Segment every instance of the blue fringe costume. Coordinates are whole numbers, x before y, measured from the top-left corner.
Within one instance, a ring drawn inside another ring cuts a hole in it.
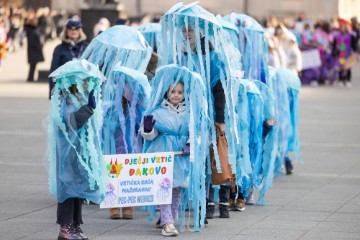
[[[185,145],[188,139],[190,144],[190,157],[186,157],[179,155],[175,155],[174,170],[174,186],[178,186],[185,187],[187,179],[189,179],[188,186],[184,192],[180,206],[182,216],[179,225],[183,226],[185,215],[184,210],[189,203],[194,210],[194,230],[199,231],[200,223],[203,228],[204,213],[199,221],[200,214],[199,209],[205,209],[205,178],[204,174],[205,168],[205,159],[208,149],[208,114],[206,110],[207,103],[206,98],[206,89],[204,81],[197,73],[189,71],[186,67],[182,67],[175,65],[166,65],[158,69],[153,81],[153,86],[149,103],[144,115],[152,114],[156,122],[155,127],[160,133],[154,141],[144,141],[144,152],[175,151],[181,150]],[[184,94],[186,111],[181,116],[164,108],[161,103],[164,101],[164,96],[172,83],[176,83],[180,80],[184,85]],[[153,208],[149,210],[152,213],[150,219],[154,217],[155,209]],[[190,174],[188,178],[186,173]]]
[[[51,112],[49,118],[50,122],[48,127],[49,141],[48,149],[49,171],[49,181],[50,193],[56,195],[58,202],[62,202],[69,198],[79,198],[98,203],[102,201],[104,190],[102,176],[103,163],[99,136],[98,134],[101,126],[101,107],[95,108],[92,117],[81,127],[74,124],[73,114],[83,106],[87,104],[88,98],[88,94],[91,90],[95,90],[95,96],[98,106],[101,106],[101,93],[100,86],[104,77],[97,67],[85,60],[73,60],[63,65],[50,74],[56,83],[54,93],[51,100]],[[68,90],[75,83],[79,92],[74,95]],[[87,90],[83,88],[84,79],[88,79],[88,85]]]

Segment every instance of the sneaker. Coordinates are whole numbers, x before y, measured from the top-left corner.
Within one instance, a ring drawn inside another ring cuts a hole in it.
[[[246,199],[245,204],[248,205],[255,205],[255,202],[253,192],[251,192],[251,193]]]
[[[162,235],[165,236],[177,236],[179,234],[173,223],[167,223],[169,224],[165,224],[162,229]]]
[[[61,225],[58,237],[58,240],[81,240],[82,238],[77,234],[73,228],[72,224],[64,224],[66,225]]]
[[[346,87],[351,88],[352,86],[351,82],[347,82],[345,83]]]
[[[158,221],[156,223],[156,228],[162,228],[161,225],[161,218],[159,217]]]
[[[80,224],[73,224],[73,229],[78,236],[83,240],[88,240],[88,237],[85,235],[84,234],[81,228],[80,229]]]
[[[247,202],[243,199],[239,199],[239,197],[236,201],[234,209],[236,211],[245,211],[245,202]]]
[[[235,199],[230,198],[229,201],[229,209],[232,210],[235,206]]]
[[[285,165],[286,175],[291,175],[294,171],[294,170],[291,160],[287,160],[289,161],[285,161]]]
[[[206,219],[212,219],[215,211],[215,203],[210,202],[210,203],[207,204],[206,209]]]
[[[220,214],[220,218],[230,218],[229,211],[229,207],[228,205],[224,205],[220,203],[219,208]]]

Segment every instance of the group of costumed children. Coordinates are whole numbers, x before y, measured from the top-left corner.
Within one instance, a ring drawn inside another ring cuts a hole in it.
[[[195,3],[187,5],[178,2],[162,17],[160,34],[157,38],[158,67],[155,76],[150,79],[143,74],[152,56],[152,49],[138,30],[125,26],[115,26],[102,33],[92,41],[82,56],[82,60],[70,61],[51,73],[55,86],[51,99],[51,111],[49,119],[49,176],[50,192],[58,197],[57,223],[61,226],[58,239],[87,239],[79,225],[83,223],[81,211],[83,199],[96,203],[103,201],[106,189],[103,155],[114,154],[169,152],[183,152],[175,156],[172,186],[172,204],[159,205],[160,215],[157,224],[162,230],[163,236],[175,236],[180,234],[174,224],[178,221],[181,229],[184,225],[186,208],[192,211],[194,231],[199,231],[215,213],[215,202],[219,202],[220,218],[229,218],[229,209],[245,211],[245,199],[254,205],[253,192],[259,190],[257,204],[264,204],[263,198],[275,175],[281,174],[282,163],[290,150],[298,153],[297,118],[297,108],[298,78],[286,70],[269,68],[266,62],[250,45],[255,43],[240,37],[241,28],[249,26],[250,22],[238,15],[231,15],[226,23],[205,10]],[[217,143],[220,136],[226,136],[226,159],[234,177],[231,188],[229,183],[213,185],[211,176],[215,168],[220,173],[222,157]],[[147,208],[152,218],[157,210],[154,206]],[[109,209],[111,218],[119,213],[119,209]],[[213,169],[210,165],[210,148],[215,160]],[[241,46],[232,38],[246,42],[247,46]],[[132,209],[122,213],[132,219]],[[226,31],[225,25],[233,29],[235,36]],[[245,23],[230,26],[232,21]],[[246,57],[259,60],[245,61]]]

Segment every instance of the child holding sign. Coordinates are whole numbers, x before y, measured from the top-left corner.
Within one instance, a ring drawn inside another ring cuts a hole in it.
[[[189,180],[190,174],[194,175],[192,168],[194,168],[190,160],[193,156],[197,159],[199,151],[199,147],[206,143],[205,139],[198,145],[194,147],[190,157],[190,145],[194,145],[194,141],[193,132],[197,136],[206,136],[200,134],[200,124],[204,124],[203,129],[205,132],[207,121],[205,112],[204,112],[206,101],[198,104],[197,101],[202,99],[205,95],[203,86],[196,86],[197,81],[202,81],[198,75],[194,76],[187,68],[174,65],[167,65],[158,70],[153,82],[154,86],[160,86],[152,90],[150,103],[143,118],[143,126],[141,129],[141,133],[145,140],[144,147],[144,152],[173,152],[182,151],[182,154],[175,155],[174,161],[173,180],[168,179],[162,183],[163,187],[170,187],[172,182],[172,204],[160,205],[160,216],[163,236],[175,236],[179,234],[174,225],[178,212],[179,208],[184,210],[183,206],[187,204],[188,197],[199,199],[203,199],[205,195],[205,179],[196,181],[197,176]],[[194,201],[194,210],[198,215],[199,207],[199,200]],[[202,170],[196,170],[196,174],[204,171],[205,163],[201,164],[200,159],[199,166]],[[160,195],[167,195],[164,190]],[[189,186],[193,193],[186,189]],[[201,151],[205,154],[205,146]],[[192,108],[202,108],[198,111]],[[198,119],[200,121],[195,123],[194,119]],[[189,128],[194,131],[189,133]],[[204,196],[199,196],[201,192]],[[203,94],[202,97],[197,94]],[[205,201],[203,205],[205,208]]]
[[[61,226],[58,239],[89,239],[83,234],[80,224],[82,224],[82,206],[83,198],[96,203],[100,203],[103,191],[101,181],[100,170],[104,168],[100,166],[102,157],[98,132],[100,124],[101,112],[100,108],[95,107],[100,100],[100,84],[103,76],[99,70],[92,64],[84,60],[75,60],[67,63],[55,70],[50,76],[54,78],[55,83],[54,93],[51,100],[51,109],[50,120],[48,129],[49,139],[49,176],[50,192],[56,196],[58,204],[57,209],[57,223]]]
[[[147,152],[176,151],[182,150],[184,155],[175,157],[174,168],[173,188],[172,193],[172,205],[160,205],[161,222],[161,226],[163,226],[162,235],[167,236],[173,236],[178,235],[178,231],[173,224],[179,207],[181,192],[181,188],[187,186],[189,169],[189,160],[187,156],[189,155],[190,148],[187,142],[189,137],[188,132],[188,115],[186,111],[184,99],[184,83],[180,81],[175,81],[169,88],[159,108],[152,112],[152,115],[144,116],[143,121],[144,126],[141,131],[142,136],[147,140],[152,141],[147,151]]]

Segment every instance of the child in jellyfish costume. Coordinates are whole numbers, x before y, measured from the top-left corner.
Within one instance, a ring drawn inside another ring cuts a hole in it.
[[[245,78],[242,83],[247,94],[247,99],[248,109],[246,113],[243,107],[237,111],[240,115],[240,128],[244,131],[248,131],[246,134],[242,133],[242,141],[250,147],[241,147],[250,153],[240,152],[240,157],[249,157],[251,164],[251,174],[249,177],[249,170],[247,175],[238,181],[239,186],[243,185],[236,194],[232,194],[231,199],[231,206],[233,210],[241,211],[245,210],[244,203],[244,197],[247,197],[246,204],[254,204],[253,193],[253,189],[259,189],[261,193],[257,202],[260,204],[264,204],[263,198],[267,188],[271,185],[272,181],[273,162],[275,160],[273,152],[275,148],[273,138],[266,138],[267,133],[272,132],[269,131],[276,122],[275,120],[273,95],[268,82],[267,47],[264,36],[264,30],[252,17],[242,14],[233,13],[222,18],[224,28],[231,36],[233,44],[242,54],[241,62],[244,69]],[[239,100],[238,104],[243,105],[244,99],[239,96]],[[236,27],[229,27],[229,24]],[[244,139],[245,135],[248,139]],[[237,199],[235,203],[235,196]]]
[[[230,52],[226,50],[226,45],[222,36],[222,28],[221,24],[215,16],[197,5],[197,2],[186,5],[180,2],[172,7],[163,17],[161,21],[162,33],[162,64],[176,63],[189,68],[189,70],[197,72],[204,79],[207,92],[206,96],[208,104],[209,126],[208,133],[210,137],[210,143],[213,148],[217,171],[221,173],[220,161],[216,144],[217,133],[215,129],[215,125],[220,131],[225,133],[228,144],[228,157],[230,165],[234,174],[236,173],[236,161],[235,136],[233,133],[235,130],[235,116],[234,112],[233,101],[230,97],[232,73],[229,60],[231,59]],[[208,161],[206,175],[208,176],[207,183],[208,194],[207,195],[207,217],[214,213],[215,209],[215,189],[220,188],[219,192],[220,198],[220,214],[225,218],[229,217],[228,207],[230,188],[228,184],[224,184],[217,187],[211,185],[211,172],[210,161]],[[201,208],[201,218],[205,217],[205,209]],[[207,154],[202,157],[210,159],[209,154]]]
[[[199,208],[205,208],[205,188],[205,178],[204,174],[198,174],[205,172],[205,160],[204,155],[206,155],[208,143],[207,132],[208,116],[206,110],[206,98],[205,85],[201,77],[197,74],[188,70],[187,68],[174,65],[167,65],[160,68],[156,73],[153,84],[158,87],[152,89],[149,105],[144,115],[141,133],[145,140],[143,151],[148,153],[155,152],[172,152],[183,151],[183,154],[174,156],[174,165],[172,185],[172,204],[168,205],[160,205],[160,224],[163,236],[173,236],[179,234],[174,225],[179,208],[181,214],[180,227],[183,227],[185,215],[185,208],[190,207],[194,209],[194,227],[197,232],[200,226],[199,215]],[[165,185],[159,195],[164,197],[165,191]],[[154,208],[150,209],[152,219],[155,212]]]
[[[93,39],[82,55],[81,57],[88,60],[94,64],[99,65],[101,70],[106,77],[109,77],[114,67],[117,65],[137,70],[144,73],[151,57],[152,50],[140,32],[134,28],[122,25],[120,26],[114,26],[106,30]],[[121,213],[119,208],[110,209],[110,219],[116,219],[121,218]],[[128,207],[123,210],[123,217],[132,219],[132,207]],[[109,91],[107,90],[103,92]]]
[[[103,150],[104,154],[114,154],[137,153],[142,152],[142,142],[138,135],[138,132],[142,118],[142,115],[146,108],[151,89],[146,76],[142,72],[118,65],[114,67],[108,79],[104,84],[103,105],[103,124],[102,128]]]
[[[293,152],[295,161],[302,163],[303,161],[301,155],[298,127],[299,119],[299,110],[298,95],[300,90],[301,84],[299,77],[294,73],[288,69],[284,68],[272,69],[275,73],[273,75],[274,80],[277,84],[275,92],[275,96],[277,104],[276,112],[278,117],[277,120],[279,124],[278,135],[278,148],[275,161],[274,170],[275,177],[282,175],[282,165],[285,164],[285,170],[287,175],[291,175],[294,171],[294,167],[288,153]]]
[[[55,195],[58,201],[57,216],[57,223],[61,226],[59,234],[59,239],[87,239],[79,225],[83,223],[81,211],[83,199],[96,203],[100,203],[103,199],[105,190],[103,186],[102,175],[103,164],[100,142],[99,133],[101,122],[101,91],[100,86],[104,77],[97,67],[85,60],[73,60],[60,67],[50,74],[56,83],[54,93],[51,99],[51,110],[49,118],[48,132],[49,136],[48,154],[49,166],[49,177],[50,193]]]
[[[108,79],[103,86],[103,113],[102,140],[102,148],[104,154],[115,154],[138,153],[142,151],[142,140],[138,133],[143,113],[146,107],[150,92],[150,86],[147,77],[141,72],[117,64],[112,70]],[[122,209],[122,216],[120,208],[110,208],[109,213],[111,219],[117,219],[119,218],[132,219],[132,207],[126,207]]]

